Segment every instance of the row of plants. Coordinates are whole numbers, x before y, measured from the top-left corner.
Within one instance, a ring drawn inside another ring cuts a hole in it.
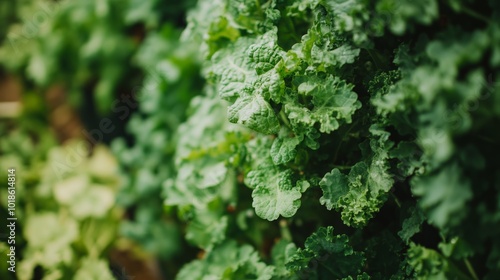
[[[16,231],[17,270],[15,274],[7,270],[9,245],[2,234],[2,279],[99,279],[126,278],[125,271],[135,271],[121,266],[134,262],[117,263],[116,252],[126,250],[143,263],[151,258],[129,240],[150,241],[151,245],[141,244],[147,250],[167,242],[167,247],[163,246],[151,251],[149,255],[172,256],[168,244],[175,247],[177,240],[163,239],[164,224],[158,223],[158,230],[148,228],[155,223],[143,225],[147,233],[142,235],[123,221],[128,215],[151,210],[137,210],[116,196],[127,178],[119,178],[115,156],[98,141],[108,142],[118,135],[124,135],[123,126],[135,109],[137,101],[130,97],[134,88],[142,83],[142,78],[148,71],[135,57],[147,32],[170,28],[172,38],[177,38],[179,26],[184,26],[184,13],[190,2],[164,4],[159,1],[34,1],[8,1],[1,2],[2,26],[0,33],[0,78],[2,85],[12,81],[21,84],[21,97],[9,87],[2,87],[0,101],[15,101],[22,104],[23,110],[19,116],[2,115],[0,121],[4,138],[0,147],[1,164],[5,169],[15,167],[17,171],[16,215],[19,221]],[[114,129],[112,133],[99,131],[103,120],[110,121]],[[162,211],[159,200],[152,204],[152,217],[156,218]],[[2,217],[7,216],[7,200],[2,200]],[[152,237],[148,236],[149,232],[156,232]],[[48,229],[43,235],[38,234]]]
[[[125,119],[134,111],[123,136],[113,140],[110,147],[119,165],[121,181],[115,201],[126,210],[119,227],[120,235],[130,238],[160,259],[166,278],[191,279],[494,279],[500,271],[500,197],[499,154],[500,133],[496,128],[500,115],[499,75],[500,55],[500,7],[495,1],[481,2],[453,0],[400,1],[386,0],[369,1],[283,0],[257,1],[202,0],[176,8],[187,13],[185,19],[168,14],[173,5],[154,1],[130,2],[129,10],[111,13],[114,1],[82,3],[86,8],[62,8],[60,23],[66,20],[97,22],[84,11],[106,20],[98,24],[105,32],[90,24],[82,24],[83,31],[70,35],[66,26],[46,28],[54,37],[40,37],[35,46],[47,57],[37,62],[36,51],[27,52],[23,71],[41,88],[60,80],[67,82],[76,105],[81,103],[82,94],[72,90],[88,85],[101,116],[110,110]],[[58,70],[66,54],[86,61],[88,48],[95,51],[93,59],[65,71]],[[138,102],[116,107],[116,89],[121,86]],[[55,46],[56,42],[75,42],[71,36],[94,33],[80,37],[82,44]],[[142,72],[142,86],[133,86],[140,76]]]
[[[498,5],[463,1],[398,2],[394,1],[200,1],[188,15],[188,24],[180,39],[181,44],[200,46],[190,57],[200,54],[201,75],[206,81],[202,94],[191,99],[186,121],[161,130],[170,140],[161,142],[167,147],[161,167],[171,166],[172,173],[162,178],[162,196],[168,212],[184,223],[183,231],[186,241],[202,250],[203,254],[182,268],[177,279],[281,279],[494,279],[499,270],[497,249],[498,223],[498,133],[494,128],[499,116],[498,77]],[[180,103],[155,103],[157,112],[150,112],[149,121]],[[146,132],[146,124],[131,122],[138,140],[155,134]],[[146,87],[143,92],[145,104],[155,94]],[[136,180],[143,186],[146,176],[138,168]],[[173,136],[166,131],[178,127]],[[157,137],[147,137],[151,144]],[[135,146],[146,147],[138,141]]]

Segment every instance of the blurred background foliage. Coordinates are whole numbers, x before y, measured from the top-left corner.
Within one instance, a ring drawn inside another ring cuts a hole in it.
[[[180,33],[186,27],[186,12],[196,1],[82,0],[6,0],[0,2],[0,126],[1,136],[0,153],[2,169],[17,167],[17,214],[18,220],[16,247],[18,255],[17,279],[111,279],[112,275],[125,280],[126,274],[141,275],[139,279],[173,278],[182,263],[192,257],[188,254],[179,259],[172,258],[183,245],[178,226],[165,209],[160,195],[162,182],[172,171],[170,166],[160,164],[173,154],[175,147],[164,146],[184,117],[190,98],[200,92],[199,59],[195,49],[179,46]],[[7,242],[2,238],[0,279],[10,279],[6,264]],[[118,136],[124,137],[112,145],[117,159],[108,149],[97,142],[109,143]],[[111,123],[108,133],[91,133],[100,130],[103,118]],[[6,217],[7,201],[2,199],[1,217]],[[118,169],[117,160],[124,162],[127,169]],[[160,110],[169,104],[178,104],[171,110]],[[173,94],[163,95],[167,88]],[[134,138],[136,144],[128,149]],[[127,127],[126,123],[137,110]],[[149,98],[138,98],[145,93]],[[146,161],[137,161],[138,156]],[[6,180],[6,173],[0,176]]]

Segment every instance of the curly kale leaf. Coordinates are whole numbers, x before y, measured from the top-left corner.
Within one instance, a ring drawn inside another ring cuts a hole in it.
[[[273,68],[281,59],[283,52],[277,44],[277,35],[275,29],[257,38],[241,38],[231,45],[215,53],[211,60],[211,64],[206,74],[211,81],[217,85],[219,96],[232,103],[228,109],[228,117],[230,122],[242,124],[252,129],[265,134],[278,133],[280,126],[279,121],[269,100],[281,100],[285,86],[282,78]]]
[[[320,228],[308,238],[305,243],[305,248],[298,249],[285,266],[294,273],[301,279],[316,279],[320,280],[333,279],[355,279],[354,276],[358,279],[370,279],[367,275],[361,272],[363,268],[365,260],[363,253],[355,251],[349,243],[349,238],[345,235],[333,235],[333,227]]]
[[[381,202],[376,196],[372,196],[367,182],[367,174],[369,174],[369,168],[363,161],[352,167],[351,172],[347,175],[342,174],[338,169],[334,168],[331,172],[326,174],[321,181],[320,185],[323,191],[323,195],[320,199],[320,203],[326,206],[329,210],[334,209],[341,211],[342,219],[346,225],[358,227],[363,226],[372,218],[374,213],[378,211],[381,204]]]
[[[362,145],[365,155],[366,161],[359,162],[352,167],[348,175],[341,173],[339,169],[335,168],[330,172],[326,174],[320,182],[320,186],[323,191],[323,195],[320,199],[320,203],[326,206],[328,210],[335,209],[341,212],[343,222],[347,225],[357,227],[362,227],[373,217],[374,213],[378,212],[386,197],[386,193],[391,189],[394,182],[388,168],[389,149],[392,147],[392,142],[388,140],[388,133],[380,129],[376,126],[372,126],[370,130],[373,136],[378,137],[371,140],[369,145]]]
[[[289,96],[289,102],[284,105],[284,111],[287,115],[294,132],[301,134],[307,132],[307,127],[313,127],[317,125],[321,133],[329,133],[338,129],[341,123],[352,123],[352,116],[357,109],[361,108],[361,104],[357,99],[357,94],[352,91],[353,86],[338,78],[329,75],[324,78],[317,76],[300,76],[295,78],[294,82],[297,86],[297,94],[294,98]],[[299,101],[305,99],[311,99],[310,104],[303,104]]]

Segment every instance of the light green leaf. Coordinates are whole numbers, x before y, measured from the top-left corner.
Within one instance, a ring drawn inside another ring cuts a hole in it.
[[[217,52],[212,57],[211,64],[207,71],[207,76],[219,86],[217,91],[220,97],[226,100],[233,100],[240,95],[244,88],[256,79],[257,73],[253,70],[250,58],[247,54],[247,49],[256,41],[246,37],[237,40],[236,42]]]
[[[274,68],[277,63],[281,61],[285,53],[277,44],[277,38],[276,31],[274,30],[264,34],[258,38],[258,42],[250,46],[247,53],[256,70],[259,75],[264,73]]]
[[[274,140],[270,150],[270,154],[275,165],[284,164],[289,162],[294,159],[297,153],[296,148],[302,141],[303,137],[299,136],[290,137],[287,132],[287,130],[282,130],[283,132]]]
[[[113,191],[106,185],[91,184],[88,188],[83,195],[75,199],[69,206],[70,211],[76,218],[80,219],[84,219],[90,217],[101,218],[105,217],[113,206],[115,202],[115,196]]]
[[[285,86],[284,81],[277,71],[272,70],[281,59],[283,52],[277,44],[277,31],[274,29],[256,38],[240,38],[234,43],[215,53],[211,60],[211,64],[207,67],[206,76],[217,85],[217,91],[220,97],[232,103],[228,109],[228,118],[230,122],[244,125],[252,129],[265,134],[277,133],[280,125],[277,117],[269,102],[271,99],[277,101],[282,100]]]
[[[116,279],[111,273],[108,267],[108,265],[104,260],[89,258],[83,258],[81,266],[76,272],[73,279],[78,280],[112,280]]]
[[[245,89],[248,94],[256,94],[261,95],[264,99],[268,100],[272,100],[276,102],[281,102],[285,99],[284,95],[285,85],[283,78],[279,75],[277,71],[273,69],[261,75],[259,75],[257,79],[253,83],[250,88]]]
[[[205,208],[196,209],[192,212],[194,216],[188,224],[186,231],[186,239],[193,244],[209,251],[213,246],[222,242],[226,237],[226,231],[228,224],[228,217],[224,213],[224,206],[221,200],[215,200],[207,204]]]
[[[349,64],[354,62],[359,55],[360,49],[352,47],[348,45],[343,45],[333,50],[328,50],[329,46],[325,45],[321,48],[316,45],[313,45],[311,51],[311,56],[312,62],[318,65],[331,66],[335,66],[339,67],[345,64]]]
[[[77,238],[79,230],[76,221],[70,218],[64,219],[56,215],[57,214],[46,212],[48,213],[40,213],[30,216],[26,222],[26,227],[24,234],[26,239],[32,247],[36,248],[56,246],[56,247],[63,246],[68,246]],[[43,227],[45,230],[41,231],[39,230]]]
[[[271,253],[272,263],[275,267],[275,271],[273,279],[297,279],[297,277],[288,270],[285,265],[290,261],[292,256],[296,253],[297,249],[294,243],[282,239],[273,246]]]
[[[252,96],[246,96],[238,98],[235,103],[228,108],[228,117],[230,122],[242,124],[261,133],[268,134],[278,133],[280,126],[278,119],[269,103],[260,95],[254,95]]]
[[[353,87],[337,77],[329,75],[325,79],[315,76],[309,76],[297,77],[294,82],[298,87],[298,93],[302,95],[311,96],[312,100],[313,108],[309,110],[306,106],[290,103],[285,103],[285,111],[288,115],[289,120],[296,130],[301,131],[300,126],[312,126],[319,123],[319,131],[323,133],[329,133],[339,128],[341,122],[351,123],[354,112],[361,107],[361,103],[357,99],[357,94],[352,91]]]
[[[54,196],[58,202],[65,205],[69,205],[83,194],[84,194],[88,187],[90,181],[89,177],[84,174],[78,174],[80,175],[69,177],[69,178],[59,182],[54,186]]]
[[[284,217],[289,217],[293,216],[301,205],[300,199],[302,195],[300,189],[292,185],[292,174],[291,170],[280,170],[277,168],[272,168],[268,169],[265,169],[250,171],[248,175],[251,178],[249,186],[254,188],[252,195],[253,201],[252,205],[259,217],[272,221],[277,219],[280,215]]]

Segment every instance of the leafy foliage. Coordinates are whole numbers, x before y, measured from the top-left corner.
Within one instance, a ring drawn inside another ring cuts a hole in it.
[[[38,144],[29,137],[26,130],[17,130],[8,134],[1,142],[2,168],[6,170],[16,164],[16,209],[15,213],[17,220],[16,257],[19,261],[18,254],[22,256],[21,261],[17,263],[16,272],[18,279],[32,279],[39,277],[46,279],[113,279],[105,253],[115,241],[121,210],[114,205],[115,193],[119,184],[119,179],[116,175],[117,162],[105,146],[94,147],[92,157],[87,157],[85,141],[74,141],[62,147],[54,147],[55,142],[49,133],[38,133]],[[2,214],[7,212],[7,199],[2,204]],[[8,247],[7,242],[2,241],[2,246]],[[11,279],[6,274],[4,279]],[[5,269],[3,273],[11,273]]]
[[[126,180],[118,193],[117,202],[124,207],[136,207],[136,215],[125,221],[121,226],[121,234],[140,243],[146,250],[163,258],[169,257],[179,249],[179,231],[171,218],[163,213],[163,204],[160,196],[163,182],[173,175],[173,163],[171,159],[176,148],[174,142],[177,138],[174,132],[185,118],[185,112],[189,101],[199,90],[194,82],[198,71],[197,61],[193,57],[193,49],[186,48],[178,42],[180,34],[170,25],[165,25],[160,32],[149,34],[135,58],[137,62],[147,74],[142,87],[136,88],[138,98],[141,102],[137,114],[132,117],[128,125],[128,131],[135,136],[135,146],[128,148],[125,139],[119,139],[113,143],[112,147],[122,165],[122,177]],[[171,104],[175,104],[175,108],[167,111],[161,109]],[[138,162],[136,158],[147,158],[146,162]],[[162,93],[166,90],[170,90],[168,96]],[[171,236],[167,240],[164,236]],[[165,222],[153,222],[160,220]]]
[[[298,249],[286,265],[291,271],[298,274],[299,278],[316,279],[344,279],[348,277],[356,276],[356,279],[366,279],[366,274],[360,274],[362,268],[365,260],[362,253],[356,252],[353,249],[348,243],[348,237],[345,235],[340,235],[334,236],[332,227],[321,228],[315,233],[308,237],[305,243],[305,250]]]
[[[228,242],[219,246],[205,256],[203,260],[194,261],[184,267],[179,273],[177,279],[211,279],[215,278],[222,279],[250,279],[267,280],[271,279],[273,271],[272,267],[267,266],[259,260],[257,253],[250,246],[246,245],[239,247],[233,242]]]
[[[177,148],[177,176],[165,184],[166,205],[183,205],[181,213],[186,216],[186,204],[195,217],[189,223],[205,225],[219,237],[197,231],[200,237],[207,236],[197,245],[213,255],[224,240],[236,238],[235,232],[249,229],[218,205],[222,203],[236,208],[237,217],[246,216],[244,207],[252,206],[258,217],[290,225],[293,231],[280,227],[281,237],[269,257],[270,265],[274,265],[274,278],[300,277],[306,272],[306,279],[390,279],[454,277],[472,279],[479,277],[473,267],[477,265],[482,277],[491,277],[493,271],[468,258],[480,259],[490,255],[483,249],[494,235],[484,234],[479,240],[464,222],[480,226],[492,225],[498,203],[483,195],[499,192],[494,186],[497,178],[490,176],[498,164],[486,149],[494,150],[499,135],[488,130],[496,118],[497,89],[485,71],[496,72],[492,34],[498,33],[492,15],[472,10],[481,7],[464,3],[428,1],[415,3],[380,0],[370,3],[363,1],[236,1],[200,1],[189,18],[184,40],[191,35],[198,42],[204,63],[201,71],[208,84],[203,97],[193,99],[192,114],[178,132],[183,140]],[[322,228],[305,240],[305,248],[291,253],[304,235],[295,235],[305,220],[318,227],[324,224],[341,223],[339,235],[332,235],[333,228]],[[315,218],[318,202],[341,214]],[[251,189],[251,204],[241,195],[240,184]],[[487,217],[488,222],[471,219],[478,211]],[[421,244],[423,234],[436,241]],[[200,223],[200,209],[205,209],[205,223]],[[267,255],[262,240],[254,244]],[[387,253],[378,243],[391,244]],[[378,261],[384,257],[390,260],[390,265]],[[476,140],[474,136],[482,133],[488,135]],[[216,94],[227,103],[214,100]],[[186,236],[193,241],[194,234],[187,232]],[[214,12],[200,15],[202,9]],[[227,121],[216,117],[226,115]],[[268,230],[277,229],[270,223]],[[395,214],[386,213],[392,207]],[[448,22],[440,24],[444,16]]]
[[[118,3],[110,0],[67,6],[50,23],[53,31],[64,30],[60,20],[68,19],[84,38],[73,39],[66,32],[44,32],[51,40],[41,40],[24,58],[29,76],[42,84],[51,84],[64,51],[83,61],[70,71],[77,89],[91,76],[88,69],[97,69],[99,78],[96,88],[100,106],[110,105],[109,93],[119,85],[123,62],[133,57],[134,66],[146,74],[142,88],[137,89],[139,105],[127,127],[133,140],[117,139],[112,145],[119,161],[123,183],[116,201],[134,211],[121,226],[121,231],[169,263],[189,262],[179,270],[171,269],[178,279],[495,279],[500,271],[500,182],[499,141],[500,97],[498,85],[500,61],[500,7],[496,1],[481,2],[450,0],[401,1],[269,0],[200,0],[186,12],[186,26],[166,21],[170,5],[157,0],[128,2],[130,10],[109,12]],[[104,215],[109,204],[103,193],[100,207],[89,209],[80,197],[59,195],[54,196],[75,217]],[[64,182],[77,187],[82,195],[100,192],[92,179],[75,173]],[[137,23],[155,29],[137,41],[117,32]],[[104,27],[95,30],[75,15],[80,10],[88,20],[102,20]],[[82,259],[82,266],[95,266],[90,260]],[[73,41],[84,46],[75,53]],[[43,216],[47,223],[57,224],[57,220]],[[70,234],[61,240],[74,240],[76,234]],[[45,48],[53,53],[44,57]]]
[[[5,40],[0,48],[0,61],[9,71],[23,73],[24,78],[44,89],[54,84],[63,84],[68,91],[70,100],[75,107],[88,108],[89,94],[99,116],[109,115],[113,109],[119,92],[128,91],[135,85],[130,82],[137,80],[138,69],[129,63],[138,48],[147,29],[159,26],[167,18],[177,25],[173,17],[182,17],[186,8],[192,5],[192,1],[184,1],[180,4],[174,3],[164,6],[155,0],[146,2],[133,0],[125,1],[110,0],[100,1],[64,1],[35,0],[14,2],[9,0],[2,4],[2,12],[11,10],[11,14],[1,18],[9,21],[11,27],[5,31]]]

